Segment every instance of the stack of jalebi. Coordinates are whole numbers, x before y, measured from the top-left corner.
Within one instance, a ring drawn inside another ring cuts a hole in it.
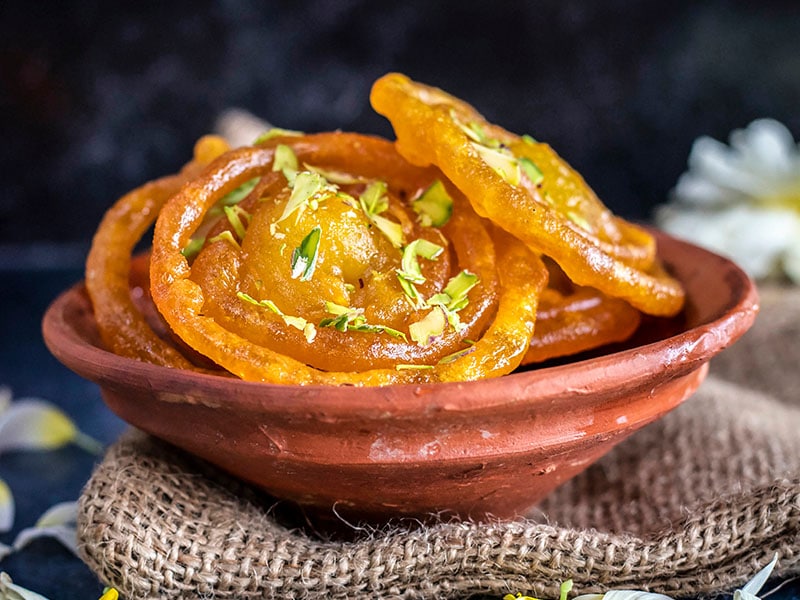
[[[441,91],[392,73],[374,83],[372,105],[393,123],[397,142],[349,132],[307,134],[270,129],[250,146],[230,150],[222,139],[207,135],[196,144],[194,159],[178,174],[149,183],[120,199],[102,221],[87,262],[87,284],[104,344],[118,354],[175,368],[205,370],[257,381],[286,384],[379,385],[471,380],[505,375],[518,367],[628,339],[638,326],[641,312],[659,316],[675,315],[684,303],[681,285],[661,270],[651,234],[611,214],[579,176],[545,144],[514,135],[485,121],[473,108]],[[148,283],[131,268],[131,251],[155,220]]]

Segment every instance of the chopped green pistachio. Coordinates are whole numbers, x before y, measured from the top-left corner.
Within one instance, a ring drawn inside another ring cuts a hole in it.
[[[442,335],[447,325],[447,320],[444,311],[439,307],[435,307],[421,320],[411,324],[409,327],[409,335],[413,341],[422,346],[427,346],[436,338]]]
[[[443,291],[446,294],[451,298],[451,302],[448,303],[447,307],[452,310],[459,310],[465,306],[468,292],[479,282],[479,278],[475,274],[463,269],[460,273],[449,280]]]
[[[369,216],[379,214],[388,209],[387,186],[385,182],[377,180],[370,183],[359,197],[359,200],[363,210]]]
[[[418,239],[413,241],[404,248],[401,263],[401,269],[396,270],[397,277],[407,297],[415,308],[423,308],[427,305],[414,285],[424,283],[425,279],[421,271],[417,257],[422,256],[430,260],[436,259],[445,248],[424,239]]]
[[[499,148],[491,148],[475,142],[471,142],[472,147],[479,153],[484,162],[496,171],[505,181],[511,185],[518,185],[520,181],[520,167],[519,162],[516,157],[503,147]]]
[[[362,177],[355,176],[351,174],[341,171],[324,169],[316,166],[304,163],[304,169],[310,171],[318,173],[325,178],[329,182],[341,185],[347,185],[363,183],[367,182],[369,180]]]
[[[302,281],[307,281],[311,279],[316,266],[321,235],[321,228],[316,225],[303,239],[298,247],[294,249],[291,258],[291,276],[294,280],[298,278]]]
[[[316,335],[316,331],[313,324],[308,323],[308,321],[302,317],[297,316],[287,315],[281,311],[273,301],[269,300],[257,300],[243,292],[238,292],[237,297],[246,302],[268,309],[281,317],[286,325],[297,329],[304,333],[306,340],[310,343]]]
[[[213,243],[219,241],[223,241],[227,242],[231,244],[235,247],[240,249],[240,245],[233,236],[230,230],[226,230],[208,240],[209,243]]]
[[[382,216],[380,214],[388,208],[388,199],[386,195],[387,187],[386,183],[382,181],[374,181],[368,185],[364,192],[359,197],[359,204],[367,217],[389,240],[397,249],[403,245],[404,237],[401,225]]]
[[[395,370],[399,371],[408,370],[429,370],[434,369],[434,365],[428,365],[420,364],[422,365],[408,364],[401,364],[403,363],[395,365]]]
[[[296,173],[298,170],[298,159],[291,147],[283,144],[280,144],[275,147],[272,171],[282,171],[285,175],[287,171]],[[287,180],[291,178],[287,175]]]
[[[355,285],[349,283],[345,283],[344,286],[345,290],[349,292],[350,293],[352,293],[356,291]]]
[[[538,143],[536,139],[531,136],[527,134],[525,134],[521,136],[521,138],[525,143],[530,145],[534,145]]]
[[[219,207],[232,206],[237,204],[250,194],[250,193],[260,181],[260,177],[256,177],[245,182],[221,198],[213,208],[208,212],[212,213],[219,214]]]
[[[191,239],[181,252],[186,259],[190,259],[197,255],[205,244],[205,237],[199,237]]]
[[[443,251],[443,247],[427,240],[421,238],[413,241],[403,249],[401,264],[401,269],[406,279],[414,283],[424,283],[425,279],[421,272],[417,257],[420,256],[427,259],[432,260],[436,259]]]
[[[375,214],[370,217],[370,219],[387,238],[391,242],[393,246],[397,248],[401,247],[404,241],[404,236],[402,226],[398,223],[390,220],[380,215]]]
[[[474,347],[470,346],[443,357],[439,360],[438,364],[449,364],[475,351]]]
[[[479,281],[477,276],[465,270],[463,270],[457,275],[450,279],[447,285],[443,291],[434,295],[428,300],[428,304],[441,306],[445,313],[448,321],[452,328],[456,331],[460,331],[465,327],[461,321],[458,312],[468,305],[468,300],[467,294]]]
[[[428,227],[431,226],[440,227],[447,223],[452,214],[453,206],[453,201],[441,181],[437,179],[414,200],[412,202],[412,208],[419,216],[421,225]]]
[[[335,316],[324,319],[319,323],[319,327],[331,327],[343,332],[350,330],[368,333],[385,333],[394,337],[405,340],[407,339],[404,333],[400,331],[384,325],[368,324],[363,314],[363,309],[346,307],[326,300],[326,311]]]
[[[331,185],[319,174],[308,171],[303,171],[298,173],[292,185],[292,192],[288,201],[280,217],[271,225],[271,232],[274,236],[274,226],[291,216],[294,212],[298,211],[298,220],[302,213],[312,200],[318,202],[327,195],[331,195],[337,193],[337,188]]]
[[[304,133],[300,131],[277,128],[270,128],[258,136],[252,145],[257,145],[275,137],[286,136],[300,136]]]
[[[543,173],[533,161],[526,157],[520,157],[518,160],[522,170],[534,185],[541,183],[544,178]]]
[[[233,206],[224,206],[224,212],[226,217],[233,229],[240,239],[243,239],[246,233],[246,227],[242,220],[243,217],[248,222],[252,219],[252,215],[237,205]]]
[[[500,141],[489,136],[481,125],[475,121],[471,121],[464,123],[454,110],[451,110],[451,118],[466,135],[473,141],[485,146],[492,148],[500,147]]]

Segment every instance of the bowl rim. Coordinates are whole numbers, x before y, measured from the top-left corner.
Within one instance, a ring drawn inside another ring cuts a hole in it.
[[[516,403],[548,403],[567,392],[573,399],[589,398],[600,390],[614,387],[624,380],[626,387],[654,386],[654,374],[646,369],[631,369],[631,363],[647,364],[666,347],[672,350],[660,379],[672,380],[697,369],[713,355],[730,345],[751,326],[758,310],[758,296],[755,284],[745,272],[729,259],[653,229],[658,244],[694,253],[698,258],[697,263],[717,263],[717,271],[726,273],[724,281],[732,292],[730,303],[721,307],[716,317],[673,335],[652,342],[573,362],[516,372],[497,378],[469,381],[367,386],[292,385],[250,381],[207,373],[175,369],[117,355],[94,344],[68,323],[64,317],[65,310],[76,302],[75,295],[83,293],[83,282],[78,283],[59,294],[46,310],[42,320],[42,336],[51,353],[71,370],[101,386],[122,380],[151,388],[150,382],[169,380],[168,392],[229,389],[223,402],[242,410],[309,411],[346,417],[349,413],[390,412],[394,418],[438,409],[465,412],[488,410]],[[553,381],[562,381],[564,386],[554,389]],[[468,387],[471,393],[457,393]]]

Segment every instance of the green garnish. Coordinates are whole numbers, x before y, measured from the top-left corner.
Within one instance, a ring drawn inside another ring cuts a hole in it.
[[[197,255],[204,245],[206,240],[205,241],[205,237],[192,238],[189,243],[184,247],[181,253],[186,259],[190,259]]]
[[[344,332],[351,330],[360,332],[371,333],[385,333],[392,336],[407,341],[405,334],[400,331],[384,325],[371,324],[367,323],[363,313],[363,309],[345,307],[326,300],[326,311],[335,316],[324,319],[319,323],[319,327],[332,327],[339,331]]]
[[[309,281],[313,275],[317,261],[321,231],[320,227],[316,225],[303,239],[298,247],[294,249],[291,258],[291,276],[294,280],[298,278],[302,281]]]
[[[224,241],[229,243],[238,249],[241,248],[239,244],[235,238],[230,230],[226,230],[208,240],[209,243],[213,243],[219,241]]]
[[[326,196],[334,194],[338,191],[336,187],[330,184],[319,174],[308,171],[303,171],[298,173],[293,182],[289,182],[292,187],[292,192],[288,201],[281,215],[276,221],[272,223],[270,229],[272,234],[275,235],[275,226],[290,216],[296,211],[298,212],[297,218],[298,220],[308,205],[316,204]]]
[[[435,307],[421,320],[411,324],[409,327],[409,334],[412,340],[423,347],[427,346],[436,338],[442,335],[447,325],[447,320],[444,311],[439,307]]]
[[[446,306],[449,310],[460,310],[466,306],[468,292],[479,282],[479,278],[474,274],[466,270],[462,270],[459,274],[450,279],[443,291],[443,293],[448,295],[451,299]]]
[[[404,239],[402,228],[400,224],[379,215],[388,208],[387,185],[384,181],[374,181],[368,185],[364,192],[359,197],[359,203],[363,211],[369,220],[388,238],[392,245],[398,248],[402,246]]]
[[[238,205],[233,206],[226,206],[223,208],[226,218],[240,239],[243,239],[246,233],[246,226],[242,221],[242,217],[249,223],[253,216]]]
[[[538,143],[536,139],[531,136],[527,134],[525,134],[521,136],[521,138],[525,143],[530,145],[534,145]]]
[[[492,168],[508,183],[515,186],[519,184],[520,180],[520,165],[518,160],[506,147],[491,148],[476,142],[471,142],[471,146],[479,153],[484,162]]]
[[[298,170],[298,159],[291,147],[283,144],[280,144],[275,147],[272,171],[282,171],[288,180],[293,179],[293,178]]]
[[[416,239],[404,248],[401,263],[401,269],[396,270],[397,277],[405,293],[415,308],[423,308],[427,305],[414,285],[426,282],[422,273],[417,258],[419,256],[432,260],[438,257],[445,248],[424,239]]]
[[[331,183],[342,185],[347,185],[363,183],[369,180],[362,177],[355,176],[345,172],[334,170],[321,169],[322,168],[304,163],[304,169],[318,173]]]
[[[531,180],[532,184],[537,185],[544,179],[543,173],[533,161],[526,157],[520,157],[518,160],[521,168],[527,177]]]
[[[293,327],[303,332],[307,342],[311,343],[316,336],[316,329],[314,325],[302,317],[297,316],[287,315],[281,311],[273,301],[269,300],[257,300],[251,296],[243,292],[237,292],[237,297],[241,300],[268,309],[281,317],[286,325]]]
[[[209,214],[219,214],[219,207],[232,206],[237,204],[246,197],[248,196],[260,180],[260,176],[247,181],[224,196],[218,201],[214,208],[209,211]]]
[[[463,270],[457,275],[450,279],[443,291],[434,295],[428,300],[428,304],[441,306],[447,317],[448,321],[455,331],[461,331],[464,327],[461,322],[458,312],[468,305],[468,300],[467,293],[480,281],[477,276],[465,270]]]
[[[421,225],[427,227],[431,226],[440,227],[447,223],[452,214],[453,206],[453,201],[441,181],[437,179],[414,200],[412,202],[412,208],[419,216]]]
[[[284,136],[300,136],[304,133],[300,131],[277,128],[270,128],[258,136],[252,145],[257,145],[275,137]]]
[[[451,118],[466,135],[473,141],[490,148],[498,148],[502,145],[498,139],[490,137],[479,123],[475,121],[470,121],[464,124],[454,110],[451,110]]]
[[[443,252],[444,248],[439,245],[421,238],[413,241],[404,248],[401,261],[401,272],[405,278],[414,283],[424,283],[425,279],[421,272],[417,257],[421,256],[429,260],[434,260]]]
[[[388,209],[387,184],[382,181],[372,181],[366,188],[359,197],[362,208],[368,216],[379,214]]]
[[[471,346],[443,357],[439,360],[438,364],[442,365],[445,364],[449,364],[475,351],[475,347]]]

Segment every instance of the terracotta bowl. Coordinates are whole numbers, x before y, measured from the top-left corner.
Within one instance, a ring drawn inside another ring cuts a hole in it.
[[[318,516],[332,513],[379,523],[403,515],[424,518],[432,513],[452,513],[465,518],[510,517],[524,512],[562,482],[580,472],[629,435],[676,407],[696,389],[707,372],[707,361],[744,333],[752,324],[758,307],[755,287],[745,274],[728,260],[657,233],[660,253],[669,270],[684,283],[688,293],[687,307],[677,319],[645,321],[630,345],[491,380],[473,382],[373,388],[270,385],[161,367],[111,355],[99,342],[90,304],[82,286],[73,287],[56,299],[43,318],[44,339],[52,353],[69,368],[99,385],[107,405],[127,422],[202,458],[280,498],[290,500]]]

